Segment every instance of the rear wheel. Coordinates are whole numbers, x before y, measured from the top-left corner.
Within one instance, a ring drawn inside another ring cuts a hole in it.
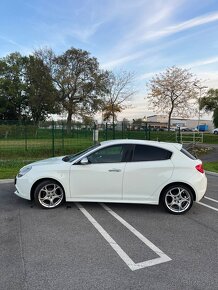
[[[162,203],[166,210],[171,213],[177,215],[182,214],[186,212],[192,207],[193,201],[193,196],[192,192],[190,188],[184,185],[173,185],[164,190],[164,191],[162,195]]]
[[[44,180],[46,181],[42,181],[36,188],[34,194],[34,198],[37,205],[43,208],[49,209],[54,208],[58,206],[63,202],[64,198],[64,191],[61,185],[55,181],[53,180]]]

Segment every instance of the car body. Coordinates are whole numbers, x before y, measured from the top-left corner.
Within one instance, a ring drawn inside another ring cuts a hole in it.
[[[213,130],[213,134],[218,134],[218,128],[216,128]]]
[[[202,162],[194,157],[183,148],[181,144],[138,140],[113,140],[102,142],[87,149],[80,153],[63,157],[51,158],[33,163],[22,168],[18,174],[15,183],[17,195],[28,200],[34,200],[40,206],[44,208],[53,208],[61,204],[63,200],[71,202],[79,201],[86,202],[107,202],[126,203],[157,204],[162,203],[168,211],[175,214],[179,214],[187,211],[192,205],[193,201],[198,201],[204,196],[207,185],[207,180],[202,166]]]

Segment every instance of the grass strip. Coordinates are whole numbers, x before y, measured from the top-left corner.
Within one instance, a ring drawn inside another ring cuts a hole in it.
[[[214,162],[205,162],[204,164],[204,168],[205,170],[218,173],[218,161]]]
[[[22,167],[26,165],[35,161],[36,160],[27,160],[23,161],[19,160],[18,161],[6,160],[1,160],[0,163],[0,179],[9,179],[14,178]]]

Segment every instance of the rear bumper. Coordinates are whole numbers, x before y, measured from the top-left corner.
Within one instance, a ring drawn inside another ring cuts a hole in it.
[[[207,179],[205,175],[206,174],[204,174],[201,179],[202,180],[199,180],[195,187],[196,199],[197,202],[201,200],[204,196],[206,192],[207,188]]]

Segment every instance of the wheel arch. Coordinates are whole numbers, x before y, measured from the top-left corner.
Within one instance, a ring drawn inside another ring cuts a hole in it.
[[[63,185],[56,179],[52,178],[42,178],[36,181],[35,182],[32,186],[30,194],[31,201],[35,200],[34,199],[34,193],[36,188],[41,182],[46,181],[54,181],[59,184],[62,188],[64,193],[64,202],[66,199],[65,194],[65,190]]]
[[[160,205],[162,196],[166,189],[172,186],[184,185],[184,186],[188,187],[191,191],[193,195],[193,200],[196,201],[196,194],[194,189],[189,184],[182,182],[175,182],[171,183],[165,186],[162,190],[159,197],[159,203]]]

